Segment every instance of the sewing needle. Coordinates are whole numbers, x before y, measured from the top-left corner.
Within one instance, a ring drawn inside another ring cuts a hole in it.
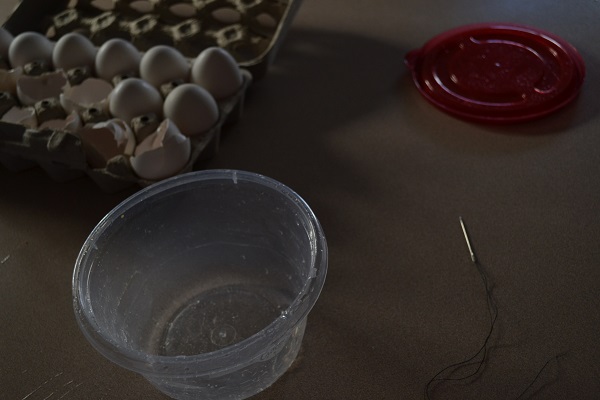
[[[467,244],[471,259],[473,263],[477,263],[477,260],[474,252],[467,232],[465,224],[462,217],[459,217],[460,222],[463,233]]]

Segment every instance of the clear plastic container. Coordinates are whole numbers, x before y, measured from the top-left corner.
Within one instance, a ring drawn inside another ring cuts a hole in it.
[[[94,229],[84,244],[75,265],[73,280],[73,296],[76,319],[84,335],[98,351],[113,362],[141,374],[161,391],[176,399],[243,399],[260,392],[278,379],[293,362],[300,348],[308,314],[320,294],[327,270],[327,245],[321,226],[308,205],[294,192],[284,185],[267,177],[247,172],[227,170],[207,170],[183,175],[163,181],[140,191],[112,210]]]

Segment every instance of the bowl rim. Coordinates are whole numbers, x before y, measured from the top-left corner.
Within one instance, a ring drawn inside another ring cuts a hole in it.
[[[179,377],[205,375],[219,375],[241,368],[258,360],[266,350],[287,338],[289,332],[303,321],[316,302],[323,287],[327,271],[328,257],[327,243],[322,227],[308,204],[295,192],[284,184],[266,176],[252,172],[229,169],[210,169],[183,174],[162,181],[147,187],[128,197],[102,218],[86,239],[77,257],[72,278],[72,299],[75,316],[78,326],[86,338],[95,349],[108,359],[123,367],[147,376]],[[89,277],[92,265],[89,261],[90,251],[109,226],[126,212],[139,205],[143,200],[169,194],[182,189],[185,185],[189,188],[201,182],[231,180],[234,184],[245,182],[261,185],[281,194],[298,207],[301,217],[309,229],[309,238],[311,246],[311,269],[306,281],[301,289],[288,308],[276,319],[257,333],[233,345],[211,352],[187,356],[169,356],[150,354],[123,346],[102,334],[91,307],[86,307],[90,300],[89,293]]]

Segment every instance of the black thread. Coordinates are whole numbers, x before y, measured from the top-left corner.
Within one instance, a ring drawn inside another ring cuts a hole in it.
[[[490,327],[487,335],[482,345],[474,355],[464,361],[452,364],[439,371],[427,384],[425,388],[425,400],[431,400],[431,393],[432,385],[437,382],[464,381],[477,375],[486,363],[488,352],[488,346],[494,330],[498,316],[498,309],[497,304],[492,292],[492,288],[489,279],[482,266],[475,256],[462,218],[460,218],[461,223],[468,247],[471,254],[471,258],[482,280],[485,289],[488,312],[490,319]],[[548,360],[538,372],[534,379],[530,383],[515,400],[521,400],[532,387],[551,362],[552,360],[556,360],[565,354],[560,354]],[[477,368],[469,374],[458,377],[451,377],[462,369],[472,366],[477,364]],[[448,377],[441,377],[445,375]],[[479,361],[474,361],[480,359]]]
[[[559,354],[554,357],[550,358],[538,372],[534,379],[531,382],[515,400],[519,400],[523,398],[523,397],[533,386],[543,372],[554,359],[555,361],[556,359],[557,363],[559,358],[564,356],[565,354],[563,354],[565,353]]]
[[[484,284],[485,289],[490,320],[490,327],[487,335],[482,345],[474,355],[464,361],[452,364],[439,371],[427,384],[425,390],[425,399],[431,400],[430,392],[433,383],[437,381],[464,381],[477,375],[487,360],[488,345],[494,330],[498,315],[498,310],[495,298],[494,298],[489,280],[486,274],[478,260],[473,260],[474,263]],[[477,365],[477,368],[473,372],[463,376],[455,378],[450,377],[461,369],[471,366],[472,365]],[[440,377],[447,372],[448,377]],[[474,360],[481,358],[478,362]]]

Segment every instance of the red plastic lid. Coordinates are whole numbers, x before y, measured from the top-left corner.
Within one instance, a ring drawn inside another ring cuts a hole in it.
[[[496,23],[471,25],[451,30],[432,39],[423,48],[410,52],[406,57],[406,63],[412,71],[414,82],[422,94],[432,103],[448,113],[469,120],[492,123],[506,123],[526,121],[547,115],[563,107],[575,99],[579,92],[585,76],[585,66],[582,58],[574,47],[559,37],[529,27],[511,24]]]

